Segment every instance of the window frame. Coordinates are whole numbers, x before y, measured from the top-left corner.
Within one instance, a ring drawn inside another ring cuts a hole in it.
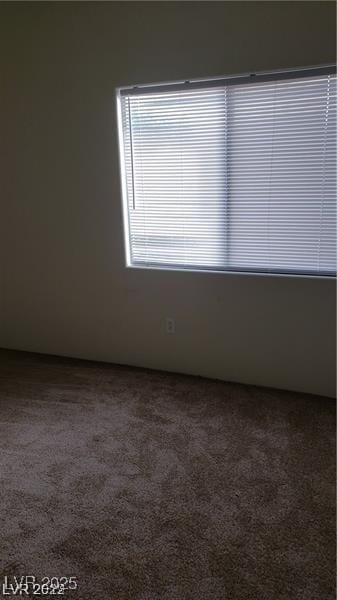
[[[125,268],[130,269],[157,271],[165,271],[230,275],[299,278],[311,279],[336,280],[337,273],[331,274],[278,271],[247,269],[240,270],[205,268],[186,266],[176,266],[163,263],[155,264],[134,264],[131,260],[131,242],[126,181],[126,170],[124,156],[124,138],[123,131],[121,98],[126,95],[145,95],[160,91],[175,91],[199,89],[228,85],[248,84],[252,83],[281,80],[285,78],[292,79],[321,75],[336,75],[336,64],[329,63],[323,65],[299,67],[288,69],[242,73],[218,77],[211,77],[196,79],[189,79],[166,82],[119,86],[115,88],[115,95],[117,114],[117,127],[119,158],[120,192],[121,198],[123,225]]]

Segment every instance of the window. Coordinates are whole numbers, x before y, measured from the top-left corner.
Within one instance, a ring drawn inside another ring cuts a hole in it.
[[[118,95],[120,146],[127,256],[128,266],[245,272],[256,272],[336,276],[336,178],[336,78],[334,68],[324,68],[213,80],[119,89]]]

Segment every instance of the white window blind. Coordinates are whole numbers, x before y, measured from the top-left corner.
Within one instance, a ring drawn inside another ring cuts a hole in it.
[[[325,71],[251,78],[242,78],[205,83],[124,89],[120,91],[121,155],[123,168],[124,208],[128,264],[132,266],[282,273],[295,273],[315,275],[336,275],[336,75]]]

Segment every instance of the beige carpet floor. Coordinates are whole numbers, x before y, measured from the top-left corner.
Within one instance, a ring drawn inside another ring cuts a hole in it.
[[[33,574],[39,580],[45,577],[77,577],[78,589],[65,594],[65,598],[102,600],[334,600],[334,551],[335,497],[334,474],[335,411],[332,399],[120,366],[0,350],[0,584],[14,576]]]

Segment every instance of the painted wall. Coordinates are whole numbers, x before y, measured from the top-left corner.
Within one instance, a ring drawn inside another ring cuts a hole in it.
[[[6,150],[3,163],[6,194],[2,195],[3,228],[4,327],[2,342],[6,347],[145,366],[327,395],[335,394],[335,283],[327,280],[130,270],[125,269],[120,200],[114,87],[120,85],[326,63],[335,60],[335,7],[333,2],[195,2],[28,3],[0,3],[1,33],[5,56],[5,128]],[[166,335],[163,321],[167,315],[176,319],[176,335]]]
[[[5,320],[4,311],[4,274],[5,254],[9,255],[5,250],[5,208],[7,217],[9,208],[8,204],[10,199],[8,186],[9,180],[7,173],[7,124],[10,117],[6,101],[8,96],[8,91],[7,86],[8,80],[5,74],[8,68],[6,46],[4,35],[3,23],[1,20],[1,9],[0,11],[0,347],[5,346],[4,329]]]

